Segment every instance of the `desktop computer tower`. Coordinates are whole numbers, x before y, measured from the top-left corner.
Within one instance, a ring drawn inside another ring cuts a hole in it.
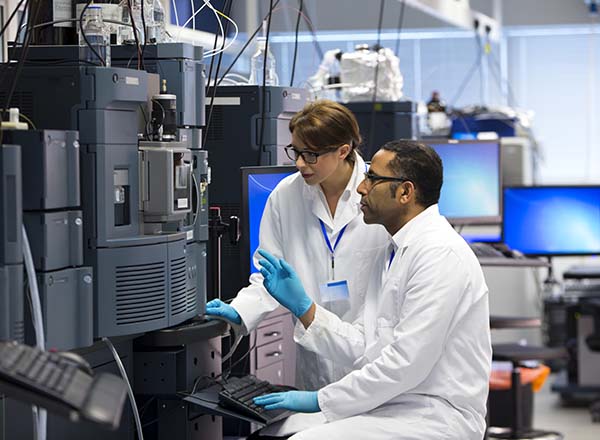
[[[402,101],[400,102],[351,102],[343,104],[347,107],[354,113],[358,122],[363,140],[363,144],[361,148],[361,154],[365,160],[370,161],[372,157],[379,149],[384,144],[392,140],[401,139],[415,139],[419,138],[419,133],[417,111],[417,103],[410,101]]]
[[[220,207],[222,218],[226,221],[231,216],[241,217],[241,180],[240,167],[286,164],[291,162],[285,154],[284,147],[291,142],[291,135],[288,128],[291,117],[310,101],[310,93],[304,89],[268,86],[264,92],[265,102],[263,103],[263,86],[249,85],[241,86],[225,86],[217,88],[211,115],[208,121],[213,90],[207,91],[207,128],[205,148],[208,152],[212,168],[212,177],[210,187],[210,207]],[[248,275],[240,272],[240,247],[230,243],[227,237],[223,237],[221,244],[221,285],[222,299],[233,298],[239,289],[248,283]],[[209,271],[209,286],[213,285],[211,278],[217,269],[212,267]],[[216,292],[208,292],[211,297],[216,297]],[[209,262],[213,261],[209,255]]]

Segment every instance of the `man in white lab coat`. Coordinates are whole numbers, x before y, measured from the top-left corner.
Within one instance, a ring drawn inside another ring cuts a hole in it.
[[[353,371],[340,380],[315,391],[295,391],[258,397],[254,402],[268,409],[285,408],[302,413],[288,418],[311,417],[315,425],[296,434],[291,439],[403,439],[410,440],[439,439],[482,440],[485,429],[485,417],[491,359],[488,301],[488,290],[478,261],[466,243],[439,213],[437,204],[442,184],[442,161],[432,148],[412,141],[396,141],[385,144],[374,157],[364,180],[358,187],[365,222],[382,224],[392,237],[393,245],[377,257],[378,271],[373,271],[363,312],[353,324],[347,323],[310,300],[294,271],[286,262],[260,250],[264,285],[271,295],[300,318],[296,325],[295,340],[306,348],[352,367]]]

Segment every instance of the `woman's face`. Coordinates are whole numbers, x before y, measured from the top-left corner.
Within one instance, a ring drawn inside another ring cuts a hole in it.
[[[298,157],[295,165],[308,185],[316,185],[322,183],[338,172],[343,172],[345,159],[350,151],[350,147],[346,144],[338,147],[332,145],[332,150],[324,154],[318,155],[316,163],[312,164],[306,162],[302,156]],[[321,151],[311,149],[292,133],[292,145],[298,150],[309,150],[321,153]]]

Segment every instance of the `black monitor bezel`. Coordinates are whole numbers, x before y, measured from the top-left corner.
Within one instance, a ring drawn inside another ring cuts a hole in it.
[[[429,146],[433,145],[444,144],[452,145],[469,144],[476,144],[489,143],[497,145],[498,163],[498,172],[499,182],[498,189],[499,205],[498,210],[499,214],[496,216],[474,217],[446,217],[446,218],[450,224],[458,226],[481,225],[497,225],[502,224],[503,206],[503,186],[502,163],[502,145],[500,139],[460,140],[444,138],[440,139],[425,139],[421,141]]]
[[[503,198],[505,190],[516,189],[565,189],[574,188],[578,189],[589,188],[595,188],[600,189],[600,183],[598,184],[565,185],[514,185],[503,187]],[[526,253],[522,252],[529,257],[558,257],[581,256],[595,256],[600,255],[600,253],[591,253],[587,252],[575,253]],[[505,227],[504,223],[505,213],[505,208],[503,203],[501,233],[502,242],[505,243]],[[515,250],[521,251],[519,248]]]
[[[293,174],[298,171],[296,167],[292,165],[276,165],[274,166],[263,166],[241,167],[241,207],[240,211],[242,215],[241,224],[241,235],[239,243],[240,249],[240,255],[241,273],[245,274],[249,277],[251,273],[251,257],[249,254],[250,249],[249,232],[249,208],[248,203],[249,199],[248,194],[248,176],[256,174],[276,174],[289,171]]]

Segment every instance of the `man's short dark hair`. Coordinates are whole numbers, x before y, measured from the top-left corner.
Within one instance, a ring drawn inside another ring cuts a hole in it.
[[[413,182],[416,188],[416,199],[417,203],[426,208],[434,204],[438,203],[443,180],[443,165],[441,159],[434,149],[423,143],[410,140],[395,140],[382,145],[382,149],[395,153],[395,157],[388,163],[388,167],[396,176],[405,178]],[[393,187],[394,195],[398,184]]]

